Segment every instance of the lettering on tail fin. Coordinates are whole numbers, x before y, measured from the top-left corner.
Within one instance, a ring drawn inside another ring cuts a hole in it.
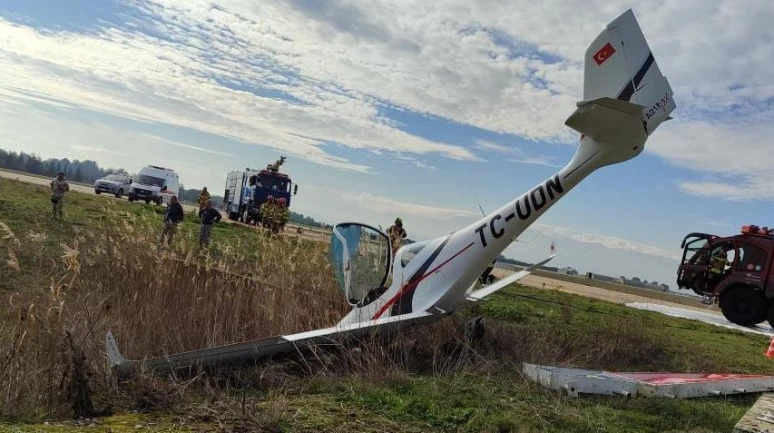
[[[553,179],[549,179],[526,194],[516,201],[515,210],[504,217],[499,214],[494,215],[488,223],[485,223],[475,229],[475,232],[479,234],[482,246],[487,248],[488,244],[485,229],[489,228],[489,232],[493,238],[497,239],[505,235],[506,225],[517,216],[521,220],[525,220],[529,218],[534,210],[536,212],[540,210],[550,202],[555,200],[564,192],[564,188],[558,175],[555,175]],[[500,219],[504,219],[503,224],[499,223]]]
[[[646,113],[647,120],[656,114],[658,110],[666,111],[668,103],[672,100],[667,92],[661,99],[648,109]]]

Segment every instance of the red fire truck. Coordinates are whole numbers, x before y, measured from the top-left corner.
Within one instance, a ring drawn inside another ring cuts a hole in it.
[[[774,327],[774,268],[771,263],[774,256],[774,229],[752,225],[743,225],[739,234],[727,237],[703,233],[691,233],[683,239],[681,246],[684,250],[677,274],[678,287],[691,290],[719,304],[722,312],[729,321],[744,326],[752,326],[768,320]]]

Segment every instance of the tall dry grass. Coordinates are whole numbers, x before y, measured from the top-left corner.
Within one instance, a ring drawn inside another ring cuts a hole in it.
[[[2,269],[4,278],[25,277],[26,285],[9,295],[0,312],[0,416],[9,417],[43,410],[47,413],[66,413],[86,384],[105,396],[110,390],[103,336],[109,328],[118,339],[124,356],[141,358],[292,332],[296,332],[333,324],[347,311],[332,280],[323,245],[285,238],[264,236],[262,232],[243,231],[242,236],[225,242],[215,237],[216,251],[199,251],[193,240],[196,236],[182,226],[174,246],[166,247],[158,243],[160,226],[155,215],[137,217],[107,209],[101,225],[92,230],[81,230],[69,242],[54,246],[47,245],[45,233],[15,234],[4,224],[0,225],[0,254],[4,262]]]
[[[232,376],[171,380],[142,377],[120,387],[115,384],[108,368],[103,338],[108,329],[113,332],[126,358],[142,358],[330,326],[349,310],[334,282],[327,258],[327,244],[267,236],[260,232],[245,230],[227,240],[214,235],[214,251],[198,251],[191,228],[182,227],[172,248],[158,244],[160,226],[157,215],[135,216],[107,208],[98,228],[78,230],[69,242],[52,246],[46,233],[15,233],[0,223],[0,255],[3,277],[13,279],[25,274],[26,283],[0,304],[0,418],[10,420],[34,416],[90,416],[109,406],[130,405],[138,410],[163,406],[196,388],[199,392],[228,394],[244,386],[282,390],[290,376],[309,375],[336,376],[355,373],[367,381],[383,383],[410,373],[451,374],[480,374],[504,363],[569,361],[589,365],[626,365],[640,357],[658,355],[658,342],[626,323],[612,324],[603,335],[580,336],[547,329],[489,323],[484,340],[472,345],[464,336],[464,313],[416,332],[404,331],[399,338],[367,337],[359,344],[311,351],[298,361],[255,368]]]

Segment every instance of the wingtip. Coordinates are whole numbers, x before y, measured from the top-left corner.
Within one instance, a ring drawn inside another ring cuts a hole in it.
[[[121,354],[115,339],[112,333],[109,329],[106,335],[106,347],[108,356],[109,364],[111,368],[118,366],[122,364],[126,361]]]

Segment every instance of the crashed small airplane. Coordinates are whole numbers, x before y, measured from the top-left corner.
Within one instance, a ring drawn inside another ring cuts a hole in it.
[[[668,81],[661,73],[632,11],[628,10],[607,26],[590,45],[585,54],[583,100],[565,124],[582,135],[573,158],[563,169],[528,192],[466,227],[435,239],[405,245],[393,253],[388,237],[378,229],[360,223],[343,223],[335,225],[331,238],[331,255],[337,279],[352,310],[333,327],[191,351],[151,359],[129,360],[122,357],[112,333],[107,333],[107,351],[110,364],[118,375],[126,375],[138,369],[169,370],[242,364],[347,337],[354,337],[437,321],[451,314],[464,302],[477,302],[529,274],[552,259],[555,254],[517,273],[475,290],[479,276],[522,232],[587,176],[601,167],[626,161],[640,154],[648,138],[676,107]]]

